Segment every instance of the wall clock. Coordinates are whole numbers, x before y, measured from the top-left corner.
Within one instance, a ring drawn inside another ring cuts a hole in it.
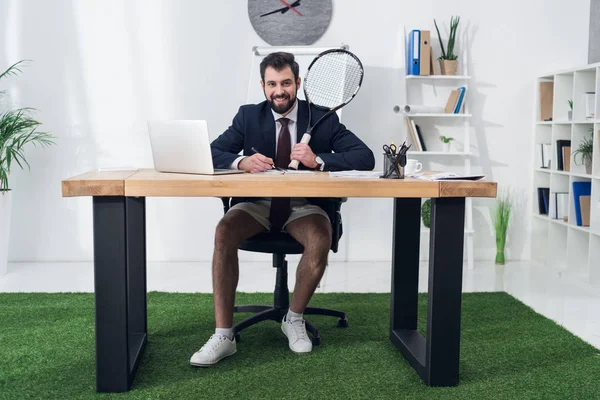
[[[273,46],[311,45],[319,39],[329,26],[332,13],[332,0],[248,0],[248,13],[253,28],[264,41]]]

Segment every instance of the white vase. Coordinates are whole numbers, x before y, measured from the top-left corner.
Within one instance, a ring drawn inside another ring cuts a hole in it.
[[[0,191],[0,276],[4,276],[7,272],[8,250],[9,240],[10,222],[12,199],[12,191]]]
[[[445,143],[444,141],[443,143],[443,151],[446,152],[450,152],[450,150],[451,142]]]

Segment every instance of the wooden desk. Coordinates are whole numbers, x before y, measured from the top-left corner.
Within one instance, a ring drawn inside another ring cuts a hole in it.
[[[145,198],[155,196],[184,197],[257,196],[276,197],[385,197],[394,199],[390,323],[390,339],[426,383],[432,386],[452,386],[458,384],[465,202],[465,197],[496,197],[497,183],[486,181],[424,181],[411,179],[399,180],[331,177],[326,172],[312,175],[273,175],[247,174],[212,176],[159,173],[153,170],[91,172],[62,181],[63,197],[93,196],[95,305],[96,321],[96,362],[97,392],[123,392],[129,390],[147,342],[146,257]],[[431,213],[427,331],[426,338],[417,331],[417,301],[418,287],[421,198],[432,198]]]

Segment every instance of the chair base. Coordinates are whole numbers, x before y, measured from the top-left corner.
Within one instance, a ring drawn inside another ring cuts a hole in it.
[[[240,341],[240,331],[262,321],[271,320],[280,323],[289,310],[289,292],[287,284],[287,262],[285,259],[285,254],[279,253],[273,253],[273,267],[277,269],[274,296],[274,302],[272,306],[262,305],[243,305],[234,307],[234,313],[245,312],[251,312],[255,314],[241,321],[233,327],[233,332],[237,341]],[[338,317],[338,327],[348,327],[348,321],[345,313],[341,311],[329,309],[313,307],[306,307],[303,315],[320,315]],[[311,336],[312,345],[319,345],[321,341],[318,330],[311,322],[305,319],[305,323],[307,331]]]
[[[242,330],[262,321],[271,320],[280,323],[289,310],[265,305],[243,305],[234,307],[234,312],[253,312],[255,314],[241,321],[232,328],[237,342],[241,341],[240,334]],[[348,327],[348,320],[344,312],[336,310],[313,307],[307,307],[303,315],[320,315],[338,317],[338,327]],[[313,345],[319,345],[321,341],[318,330],[313,323],[305,319],[306,330],[310,334]]]

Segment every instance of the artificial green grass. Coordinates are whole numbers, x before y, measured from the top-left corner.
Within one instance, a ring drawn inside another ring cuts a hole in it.
[[[0,399],[50,398],[68,399],[113,397],[137,399],[229,398],[254,399],[311,398],[482,399],[592,399],[600,397],[600,352],[505,293],[463,294],[461,345],[460,380],[458,387],[432,388],[425,385],[389,340],[389,294],[316,294],[310,305],[341,309],[347,312],[350,326],[345,329],[336,328],[336,318],[312,316],[322,335],[322,344],[314,348],[311,354],[299,356],[288,350],[287,340],[275,322],[263,322],[244,331],[236,353],[209,370],[189,366],[189,358],[213,332],[212,296],[208,294],[178,294],[153,292],[148,294],[148,316],[149,342],[131,391],[124,394],[96,394],[95,389],[94,294],[0,294]],[[237,304],[270,304],[272,294],[237,294]],[[426,314],[426,294],[420,294],[419,327],[424,331]],[[237,314],[236,321],[246,316]]]

